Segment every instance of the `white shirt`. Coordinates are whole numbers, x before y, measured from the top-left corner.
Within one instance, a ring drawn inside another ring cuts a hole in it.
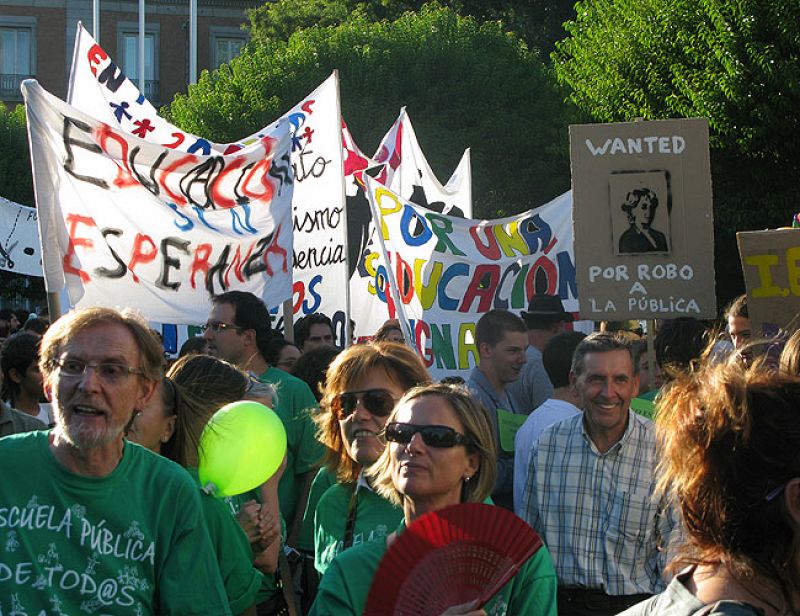
[[[531,413],[515,435],[515,454],[513,488],[514,511],[519,515],[523,492],[527,477],[531,449],[543,430],[553,424],[581,412],[579,408],[568,402],[556,399],[550,398]]]

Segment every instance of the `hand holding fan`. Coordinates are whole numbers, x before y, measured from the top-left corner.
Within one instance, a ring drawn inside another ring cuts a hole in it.
[[[519,569],[542,545],[540,537],[529,525],[509,511],[498,507],[477,503],[464,503],[426,514],[412,523],[389,548],[381,561],[371,587],[364,612],[364,616],[393,615],[438,615],[452,606],[478,600],[477,609],[487,603],[516,573]]]

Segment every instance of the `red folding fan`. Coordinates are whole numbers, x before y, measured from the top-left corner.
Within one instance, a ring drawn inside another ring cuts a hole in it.
[[[388,549],[380,564],[371,587],[364,612],[365,616],[438,615],[452,606],[478,600],[478,609],[484,605],[514,576],[519,569],[542,545],[540,537],[529,525],[508,510],[479,503],[464,503],[423,515],[409,526]]]

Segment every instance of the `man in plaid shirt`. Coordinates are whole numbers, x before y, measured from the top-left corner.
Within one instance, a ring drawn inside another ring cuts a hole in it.
[[[630,401],[637,394],[639,382],[638,372],[629,345],[609,334],[592,334],[579,344],[574,353],[570,379],[584,411],[546,429],[532,448],[527,478],[519,514],[539,532],[552,555],[559,581],[559,615],[613,615],[663,589],[664,546],[673,526],[672,517],[664,501],[654,497],[656,448],[653,423],[630,410]]]

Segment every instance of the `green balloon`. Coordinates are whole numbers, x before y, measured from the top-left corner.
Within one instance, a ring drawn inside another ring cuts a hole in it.
[[[286,452],[287,440],[285,428],[276,413],[264,405],[253,401],[237,401],[220,408],[211,418],[202,432],[199,447],[199,461],[198,472],[201,485],[205,491],[218,497],[227,497],[247,492],[267,481],[279,468]]]

